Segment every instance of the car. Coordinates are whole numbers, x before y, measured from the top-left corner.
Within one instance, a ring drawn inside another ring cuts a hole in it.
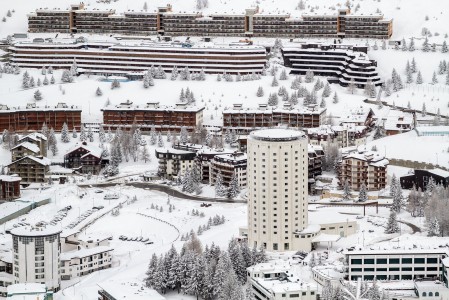
[[[101,190],[95,190],[95,193],[103,193],[105,191]]]
[[[365,217],[363,216],[357,216],[356,219],[363,219]]]

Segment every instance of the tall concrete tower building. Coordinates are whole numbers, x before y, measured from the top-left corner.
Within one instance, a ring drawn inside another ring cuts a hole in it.
[[[13,265],[14,283],[41,283],[46,285],[47,289],[56,292],[60,290],[60,232],[62,231],[54,227],[50,227],[39,229],[34,229],[23,227],[19,227],[11,230],[13,242],[13,255],[14,253]]]
[[[282,251],[306,249],[310,249],[310,239],[301,239],[301,235],[295,234],[304,230],[308,225],[308,206],[307,201],[308,185],[308,144],[306,135],[301,131],[286,129],[267,129],[252,132],[248,139],[247,152],[248,156],[247,167],[248,205],[248,238],[250,246],[264,247],[269,251]]]

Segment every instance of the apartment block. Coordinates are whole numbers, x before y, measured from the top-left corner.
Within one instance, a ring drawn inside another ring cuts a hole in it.
[[[266,104],[260,104],[258,108],[245,108],[240,104],[236,104],[230,109],[225,109],[223,112],[223,118],[224,128],[227,129],[234,130],[240,134],[246,134],[256,129],[271,128],[283,125],[294,128],[309,128],[318,127],[324,123],[326,115],[326,109],[315,106],[312,106],[304,108],[295,108],[285,105],[282,107],[270,107]]]
[[[10,106],[0,104],[0,130],[2,131],[6,129],[12,132],[21,132],[42,130],[41,129],[44,123],[46,124],[48,128],[52,128],[58,132],[62,129],[63,124],[66,123],[70,131],[75,128],[79,131],[81,124],[81,108],[63,103],[59,103],[55,106],[37,106],[34,102],[24,107],[8,107]]]
[[[156,130],[165,132],[170,131],[179,132],[184,125],[188,130],[192,130],[200,124],[203,120],[203,112],[205,108],[203,107],[192,106],[185,103],[178,103],[174,106],[160,106],[158,102],[151,103],[141,106],[133,106],[132,102],[128,101],[114,107],[107,107],[103,109],[103,119],[104,127],[109,127],[113,129],[119,126],[125,127],[129,127],[136,123],[142,131],[149,131],[153,125]]]
[[[195,161],[196,153],[194,152],[169,148],[157,148],[155,151],[155,155],[158,160],[158,175],[164,178],[169,179],[176,179],[179,175],[183,175],[188,168],[193,168]]]
[[[363,46],[356,46],[340,44],[307,43],[292,47],[285,47],[281,49],[285,66],[292,68],[291,73],[304,75],[306,72],[311,71],[316,75],[327,76],[330,83],[336,83],[345,86],[353,83],[356,87],[363,88],[368,83],[372,83],[376,86],[382,85],[382,81],[377,71],[377,62],[374,60],[370,60],[367,54],[367,47]]]
[[[214,186],[218,174],[221,174],[223,180],[223,184],[228,187],[233,176],[236,176],[240,188],[246,188],[247,182],[247,155],[244,153],[238,152],[230,154],[226,154],[216,155],[210,162],[210,184]]]
[[[342,153],[342,157],[337,166],[337,174],[340,186],[343,186],[347,182],[352,190],[359,191],[362,185],[364,183],[369,191],[377,191],[385,188],[387,183],[387,178],[386,174],[389,161],[382,155],[379,152],[358,150]]]
[[[82,3],[63,10],[53,9],[39,9],[28,15],[28,24],[29,32],[102,33],[141,35],[152,35],[156,34],[176,36],[220,36],[275,37],[291,38],[300,37],[355,38],[371,38],[386,39],[390,38],[393,32],[393,19],[385,19],[382,14],[363,15],[359,14],[351,14],[350,9],[342,9],[330,14],[323,14],[305,13],[299,16],[293,16],[289,13],[275,14],[260,12],[258,7],[246,9],[244,13],[220,13],[204,14],[200,12],[174,12],[170,4],[164,7],[159,7],[155,12],[137,11],[131,11],[119,13],[112,9],[108,10],[86,9]]]

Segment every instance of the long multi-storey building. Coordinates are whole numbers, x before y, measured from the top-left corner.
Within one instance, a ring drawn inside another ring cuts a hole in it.
[[[55,106],[37,106],[33,103],[23,107],[8,107],[10,106],[0,104],[0,130],[2,131],[6,129],[10,131],[19,132],[23,132],[32,130],[36,131],[41,129],[44,123],[46,124],[48,128],[52,128],[56,131],[60,131],[62,128],[65,122],[71,131],[74,127],[79,131],[81,124],[81,108],[63,103],[59,103]]]
[[[270,128],[282,125],[288,126],[294,128],[309,128],[318,127],[324,123],[326,115],[326,109],[317,107],[297,108],[287,107],[289,108],[279,107],[270,108],[265,104],[260,104],[258,108],[252,109],[244,109],[241,104],[235,104],[232,109],[223,110],[223,118],[224,128],[237,131],[239,133],[247,133],[256,129]]]
[[[349,9],[341,9],[331,14],[325,14],[305,13],[299,16],[293,16],[288,13],[280,14],[260,13],[258,7],[246,9],[244,13],[224,13],[204,14],[200,12],[173,12],[171,4],[160,8],[156,11],[151,12],[143,11],[129,11],[122,14],[118,13],[113,9],[108,10],[86,9],[82,3],[64,10],[52,9],[39,9],[28,15],[28,24],[29,32],[96,33],[130,34],[149,35],[162,34],[176,36],[226,36],[269,37],[326,37],[334,38],[338,37],[361,38],[374,38],[387,39],[391,37],[393,29],[393,23],[391,19],[384,19],[383,14],[361,15],[352,15]]]
[[[269,251],[284,251],[305,249],[310,250],[310,246],[305,239],[295,238],[295,232],[301,232],[308,227],[307,189],[308,173],[307,138],[304,132],[284,129],[267,129],[252,132],[249,137],[247,150],[248,160],[247,177],[248,199],[248,238],[250,246],[263,247]]]
[[[362,89],[367,83],[371,83],[377,86],[381,85],[382,81],[377,71],[377,62],[374,60],[370,60],[367,54],[368,50],[366,46],[357,46],[337,44],[306,43],[299,46],[281,48],[285,66],[292,68],[291,74],[305,74],[310,70],[316,75],[327,76],[330,83],[337,83],[343,86],[347,86],[353,84]]]
[[[447,256],[447,249],[383,249],[376,250],[366,249],[349,251],[345,253],[347,269],[346,275],[346,279],[354,281],[360,278],[363,280],[409,280],[421,278],[427,278],[440,279],[443,267],[441,260]]]
[[[90,42],[83,39],[69,39],[71,40],[37,41],[18,42],[10,47],[11,55],[11,62],[21,67],[34,68],[40,68],[44,66],[51,66],[55,69],[69,69],[75,60],[80,73],[116,75],[142,76],[143,72],[154,66],[161,66],[165,72],[171,72],[175,66],[179,69],[187,68],[192,72],[221,73],[241,74],[262,73],[266,62],[266,47],[247,45],[234,46],[228,45],[219,45],[208,43],[188,44],[174,43],[136,42],[127,41],[115,42]]]
[[[142,131],[148,131],[153,125],[157,131],[174,131],[179,132],[184,125],[188,130],[192,130],[203,122],[203,115],[204,107],[192,106],[185,103],[178,103],[174,106],[159,106],[159,102],[148,103],[143,106],[133,106],[132,102],[128,101],[114,107],[107,107],[103,109],[103,119],[104,127],[109,127],[113,129],[119,126],[131,126],[134,124],[138,125]]]

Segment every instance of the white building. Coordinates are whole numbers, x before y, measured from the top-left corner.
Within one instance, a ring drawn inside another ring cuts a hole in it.
[[[211,185],[214,185],[218,174],[222,175],[224,185],[229,186],[232,178],[235,175],[240,188],[246,188],[247,182],[247,154],[239,152],[236,152],[231,154],[226,154],[216,155],[210,162],[209,177]]]
[[[250,245],[258,247],[263,246],[269,251],[281,251],[305,249],[311,248],[304,240],[296,239],[294,244],[294,232],[301,231],[308,226],[308,207],[306,198],[308,191],[308,147],[306,135],[301,131],[282,129],[268,129],[253,132],[249,135],[247,152],[248,158],[247,164],[248,208],[248,237]]]
[[[288,261],[273,261],[275,262],[263,263],[248,268],[247,271],[249,284],[251,284],[252,292],[254,299],[278,300],[285,299],[312,300],[317,299],[317,294],[316,285],[312,285],[303,281],[297,276],[294,273],[295,266]]]
[[[440,278],[443,269],[441,259],[447,256],[447,250],[443,248],[431,249],[385,249],[366,249],[349,251],[345,252],[347,267],[346,279],[354,281],[360,278],[363,280],[372,280],[375,278],[379,280],[409,280],[423,278]]]
[[[84,248],[79,250],[67,252],[61,254],[61,280],[68,280],[89,274],[93,272],[109,268],[112,266],[112,254],[113,248],[106,246],[99,246],[91,248]]]
[[[53,293],[48,291],[44,284],[34,283],[23,283],[19,284],[15,284],[11,285],[7,288],[7,296],[9,300],[22,300],[31,299],[42,300],[53,299]]]
[[[13,241],[13,267],[14,283],[41,283],[46,285],[47,289],[55,292],[60,289],[60,230],[54,227],[41,228],[37,229],[33,229],[25,227],[18,227],[10,231]]]
[[[161,295],[156,291],[152,289],[145,287],[141,281],[133,280],[122,281],[118,281],[113,279],[105,282],[98,283],[99,288],[98,293],[98,300],[121,300],[125,299],[134,300],[165,300],[166,298]]]
[[[171,148],[157,148],[155,151],[156,158],[158,158],[158,175],[165,178],[170,179],[177,178],[178,175],[184,175],[187,169],[191,168],[194,166],[196,154],[195,152],[188,151]]]

